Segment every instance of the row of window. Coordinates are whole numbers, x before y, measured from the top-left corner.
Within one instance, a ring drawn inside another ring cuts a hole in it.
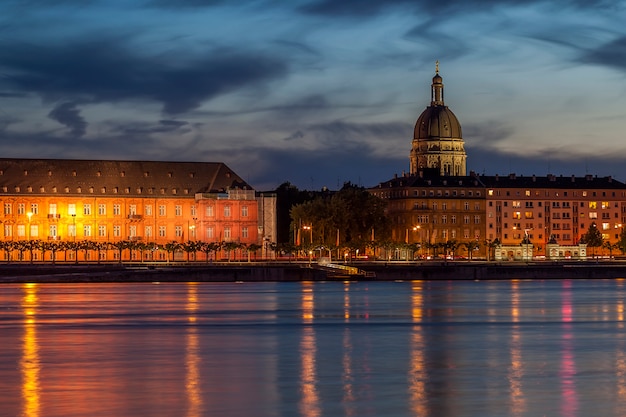
[[[438,220],[437,216],[432,216],[432,224],[437,224],[439,219],[440,224],[447,224],[449,219],[451,224],[457,224],[457,215],[452,215],[448,217],[448,215],[441,215]],[[431,216],[427,215],[418,215],[417,218],[417,223],[422,224],[429,224]],[[481,216],[476,214],[473,218],[474,224],[481,224]],[[470,224],[471,220],[471,216],[465,215],[463,218],[463,224]]]
[[[4,225],[4,237],[9,238],[15,236],[19,239],[39,239],[39,225],[31,224],[32,225],[19,224],[17,225]],[[216,238],[226,240],[233,238],[233,229],[230,227],[223,227],[221,236],[217,236],[215,227],[205,227],[205,238],[211,240]],[[121,225],[112,225],[112,237],[117,238],[124,238],[127,236],[123,232],[124,227]],[[60,227],[54,224],[48,226],[48,236],[53,240],[59,238]],[[98,238],[109,238],[108,229],[106,225],[98,225],[96,229]],[[139,229],[137,225],[128,225],[128,237],[133,238],[138,237]],[[83,237],[93,237],[94,228],[90,225],[83,225]],[[174,237],[180,238],[184,238],[184,227],[177,224],[174,228]],[[167,226],[157,226],[158,238],[168,238]],[[72,224],[67,226],[66,232],[68,237],[76,237],[77,227]],[[145,226],[143,237],[149,239],[153,237],[153,226]],[[240,228],[240,237],[244,239],[250,237],[249,228],[244,226]],[[196,239],[196,233],[195,228],[189,227],[189,239]]]
[[[583,208],[587,205],[591,209],[596,209],[599,207],[602,209],[611,209],[611,202],[605,201],[598,202],[596,201],[590,201],[588,202],[580,202],[580,207]],[[546,207],[559,208],[571,208],[571,202],[567,201],[562,202],[556,201],[550,202],[545,202]],[[512,201],[510,205],[514,208],[522,208],[522,201]],[[534,208],[534,201],[525,201],[525,208]],[[543,207],[543,202],[538,200],[537,207]],[[503,207],[508,207],[508,201],[503,201],[502,204]],[[489,201],[488,204],[489,207],[493,207],[493,201]],[[616,209],[618,206],[618,202],[614,202],[613,204]]]
[[[39,214],[39,204],[35,203],[30,204],[28,214],[26,211],[27,205],[24,203],[17,203],[17,215],[23,215],[30,214],[35,215]],[[82,211],[83,215],[92,215],[92,204],[87,203],[82,205]],[[122,205],[117,203],[112,205],[113,215],[118,216],[122,214]],[[97,204],[98,214],[102,216],[107,214],[107,204]],[[205,211],[207,217],[215,217],[215,207],[211,205],[207,205]],[[13,203],[4,203],[4,214],[9,215],[13,214]],[[48,215],[57,216],[57,205],[53,203],[48,205]],[[223,208],[223,217],[232,217],[232,207],[226,204]],[[77,212],[76,204],[70,203],[67,211],[69,216],[75,216]],[[153,208],[151,204],[146,204],[144,207],[144,216],[153,216]],[[131,203],[128,208],[128,215],[137,215],[137,205]],[[175,216],[183,216],[183,205],[174,205]],[[166,205],[158,205],[158,216],[166,216]],[[241,205],[241,217],[248,217],[249,210],[247,205]],[[192,205],[190,209],[190,216],[196,216],[196,206]]]
[[[427,201],[422,201],[421,203],[415,202],[413,206],[414,209],[428,209]],[[470,202],[463,202],[463,208],[466,212],[470,210]],[[449,207],[447,202],[441,202],[441,210],[448,210]],[[439,202],[433,202],[431,206],[433,210],[439,210]],[[474,211],[481,211],[481,207],[480,203],[474,203]],[[453,202],[450,207],[451,210],[455,210],[457,205]]]
[[[594,197],[598,197],[598,192],[594,191],[590,193],[587,191],[581,191],[579,196],[579,191],[572,191],[572,197],[587,197],[589,196]],[[511,196],[511,191],[507,191],[503,193],[501,190],[495,190],[491,189],[487,191],[487,196],[500,196],[503,194],[506,196]],[[520,190],[515,191],[515,196],[519,196],[532,197],[533,191],[529,190],[524,190],[523,194]],[[553,191],[553,197],[568,197],[568,191]],[[548,190],[544,190],[544,197],[550,197],[552,192]],[[541,197],[541,191],[537,190],[534,190],[534,195],[537,197]],[[606,197],[608,193],[605,191],[601,191],[601,197]],[[610,193],[612,197],[616,197],[616,192],[614,191]],[[626,196],[626,192],[621,192],[621,196],[624,197]]]
[[[527,211],[523,213],[519,211],[513,212],[511,217],[514,219],[531,219],[535,218],[535,213],[531,211]],[[551,214],[553,219],[570,219],[572,215],[568,212],[555,212]],[[598,212],[589,212],[586,216],[590,219],[598,219]],[[611,219],[611,213],[603,212],[605,213],[601,213],[601,219]],[[487,214],[488,218],[493,218],[493,212],[490,212]],[[541,212],[538,212],[536,218],[542,218],[543,216]],[[619,218],[619,215],[616,211],[613,215],[614,218]],[[504,218],[508,218],[508,212],[504,212],[503,215]],[[585,213],[581,213],[579,218],[585,218]]]

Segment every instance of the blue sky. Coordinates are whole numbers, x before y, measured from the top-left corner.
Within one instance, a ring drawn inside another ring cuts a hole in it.
[[[608,175],[626,181],[626,3],[621,1],[582,0],[558,1],[510,0],[497,1],[341,0],[157,0],[135,1],[107,0],[4,0],[0,6],[0,155],[6,157],[203,161],[223,161],[258,190],[271,190],[287,180],[302,189],[338,188],[346,181],[370,187],[408,170],[414,121],[430,102],[430,83],[438,59],[445,86],[445,101],[461,121],[468,158],[468,169],[489,175],[515,173],[522,175]]]

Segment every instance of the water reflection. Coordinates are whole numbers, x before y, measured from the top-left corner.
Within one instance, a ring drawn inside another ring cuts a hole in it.
[[[185,361],[186,371],[186,379],[185,383],[188,403],[188,408],[187,417],[200,417],[202,414],[202,396],[200,384],[200,373],[199,368],[200,360],[197,322],[198,300],[198,294],[197,283],[187,283],[187,297],[186,310],[188,314],[188,320],[189,324],[187,328],[186,357]]]
[[[304,326],[302,332],[300,347],[301,365],[300,379],[301,387],[301,393],[300,412],[303,417],[317,417],[321,415],[317,385],[316,354],[317,352],[315,331],[313,326]],[[313,284],[309,282],[302,282],[302,316],[304,324],[309,324],[313,322],[314,316],[314,299]]]
[[[199,417],[205,415],[277,417],[368,416],[431,417],[500,415],[513,417],[538,416],[626,415],[626,346],[624,302],[626,281],[581,281],[508,282],[297,283],[229,285],[180,283],[165,285],[12,285],[0,294],[0,343],[3,347],[0,369],[1,415],[33,417],[89,416],[172,416]]]
[[[513,281],[511,291],[511,317],[513,324],[511,332],[510,348],[510,363],[508,371],[508,377],[510,397],[511,411],[511,416],[519,416],[524,415],[525,409],[525,399],[522,382],[524,375],[524,368],[522,360],[522,337],[519,322],[520,295],[519,286],[519,281]]]
[[[561,310],[562,314],[561,318],[563,331],[562,335],[560,376],[562,396],[561,399],[561,415],[565,417],[570,417],[575,416],[578,408],[578,401],[575,383],[576,368],[574,355],[572,325],[572,318],[573,308],[572,303],[571,280],[563,281]]]
[[[427,377],[424,353],[425,345],[423,331],[423,327],[421,326],[423,305],[423,282],[412,282],[411,295],[411,304],[412,320],[414,324],[410,340],[410,355],[408,380],[409,402],[410,410],[415,417],[422,417],[428,415],[427,405],[426,386]]]
[[[40,414],[40,364],[36,325],[38,301],[37,288],[37,284],[28,283],[23,285],[23,295],[21,306],[23,310],[24,320],[24,330],[22,350],[22,358],[20,362],[20,367],[22,378],[23,416],[28,417],[38,417]]]

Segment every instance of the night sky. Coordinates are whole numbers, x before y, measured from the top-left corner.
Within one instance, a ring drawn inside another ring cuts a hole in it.
[[[0,5],[0,153],[1,157],[157,160],[224,162],[258,190],[267,191],[287,181],[303,189],[338,188],[346,181],[369,187],[408,170],[414,121],[430,102],[430,85],[437,59],[445,87],[445,102],[461,121],[468,158],[468,169],[489,175],[516,173],[520,175],[610,175],[626,181],[626,3],[622,1],[579,0],[563,1],[503,0],[434,1],[398,0],[236,0],[168,0],[134,1],[106,0],[3,0]]]

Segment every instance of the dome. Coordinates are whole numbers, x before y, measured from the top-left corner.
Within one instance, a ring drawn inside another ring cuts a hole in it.
[[[449,139],[458,139],[462,138],[462,133],[461,126],[457,118],[451,110],[446,106],[428,106],[421,114],[418,118],[414,130],[414,139],[418,140],[423,139],[432,139],[436,138]]]
[[[444,103],[444,89],[443,80],[438,71],[438,63],[437,61],[436,73],[432,80],[431,91],[431,103],[420,115],[415,123],[414,134],[410,156],[410,173],[415,176],[421,169],[437,169],[441,175],[466,175],[466,156],[460,123],[456,116]]]

